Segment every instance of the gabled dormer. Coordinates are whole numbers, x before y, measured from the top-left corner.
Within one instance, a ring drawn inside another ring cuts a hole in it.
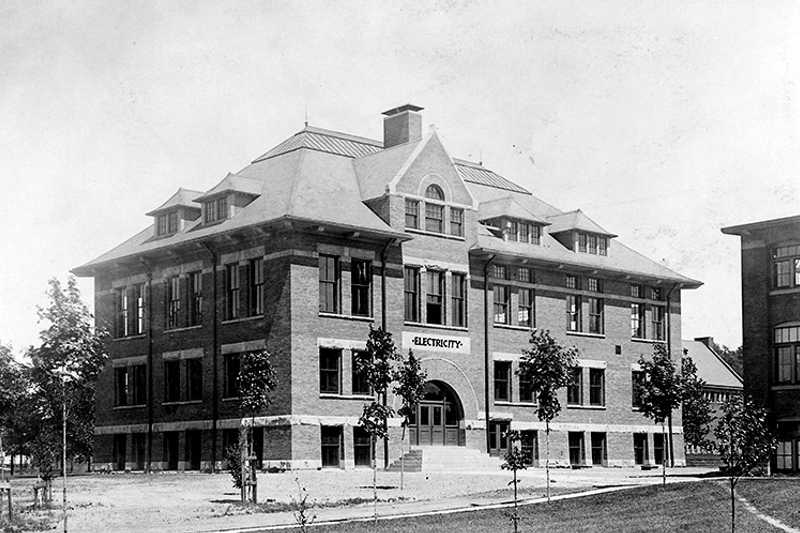
[[[200,191],[195,191],[179,188],[178,191],[159,207],[147,213],[147,216],[154,216],[154,237],[163,237],[173,235],[184,230],[189,223],[196,220],[200,215],[200,209],[195,202],[195,199],[202,194]]]
[[[485,225],[498,237],[508,241],[540,245],[543,228],[551,223],[533,214],[513,197],[509,196],[483,202],[478,207],[479,221]]]
[[[211,224],[231,218],[241,209],[246,206],[261,194],[262,181],[229,173],[218,185],[198,196],[194,201],[202,206],[202,216],[203,224]]]
[[[578,253],[586,253],[596,255],[607,256],[611,239],[617,236],[604,229],[578,209],[573,211],[549,217],[550,224],[549,233],[563,245],[567,248]]]

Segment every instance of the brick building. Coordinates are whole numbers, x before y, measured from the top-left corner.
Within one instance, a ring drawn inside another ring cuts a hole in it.
[[[741,236],[742,309],[743,313],[743,369],[745,390],[768,409],[771,421],[778,437],[778,448],[772,463],[775,470],[797,472],[800,468],[800,216],[789,217],[723,228],[722,233]]]
[[[670,445],[677,465],[684,462],[679,412],[672,422],[675,438],[664,443],[659,428],[644,418],[635,406],[636,360],[662,342],[678,360],[681,356],[680,291],[701,285],[631,250],[581,211],[562,212],[479,163],[452,158],[433,129],[423,136],[421,108],[408,105],[385,112],[383,142],[307,126],[207,192],[182,189],[150,213],[153,225],[74,272],[94,277],[97,323],[113,332],[108,367],[102,374],[98,390],[96,464],[112,469],[196,469],[218,464],[241,422],[235,401],[239,354],[267,347],[280,379],[272,406],[257,419],[256,450],[264,465],[293,468],[354,467],[369,463],[368,439],[356,423],[369,392],[352,367],[352,352],[364,349],[369,325],[385,325],[403,351],[415,350],[428,374],[427,392],[410,432],[412,443],[424,451],[434,445],[497,455],[507,446],[503,433],[509,427],[522,430],[526,449],[535,463],[543,428],[534,415],[535,398],[514,373],[532,327],[547,328],[564,343],[576,345],[583,353],[551,436],[551,454],[557,464],[618,465],[659,462]],[[382,459],[387,463],[401,455],[399,421],[394,420]]]
[[[699,337],[692,340],[683,339],[684,356],[690,356],[697,368],[697,376],[705,382],[703,394],[710,403],[712,417],[717,418],[721,413],[722,404],[734,394],[742,394],[743,384],[741,376],[713,349],[713,337]],[[714,450],[686,445],[686,461],[688,466],[717,466],[721,463],[719,457]],[[715,422],[712,422],[708,438],[714,441],[713,431]]]

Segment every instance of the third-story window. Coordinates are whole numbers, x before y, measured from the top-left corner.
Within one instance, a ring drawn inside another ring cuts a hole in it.
[[[202,395],[203,391],[202,384],[202,359],[199,358],[186,359],[186,372],[187,394],[187,400],[193,401],[202,400]]]
[[[582,368],[578,367],[570,369],[570,379],[567,388],[567,403],[570,405],[583,405],[583,399]]]
[[[452,275],[452,326],[466,327],[466,274],[454,273]]]
[[[773,268],[773,286],[776,288],[800,287],[800,244],[777,247],[773,252],[774,267]]]
[[[165,387],[164,402],[175,402],[180,401],[181,382],[180,377],[180,360],[170,360],[164,362],[164,379]]]
[[[189,326],[200,325],[202,322],[202,312],[203,301],[202,288],[202,273],[198,271],[190,273],[188,278],[189,294]]]
[[[443,271],[427,270],[426,315],[426,322],[430,324],[444,324],[444,296],[445,292],[444,281],[444,275]]]
[[[509,300],[509,289],[507,286],[499,285],[493,285],[493,304],[494,324],[508,324],[509,318],[508,312]]]
[[[240,367],[240,354],[236,353],[237,354],[227,354],[224,359],[224,397],[229,398],[239,397],[239,383],[238,379]]]
[[[419,229],[419,200],[407,199],[405,201],[405,226],[408,228]]]
[[[631,306],[631,336],[634,338],[644,338],[645,332],[644,304],[634,303]]]
[[[334,256],[324,255],[319,255],[319,312],[335,313],[339,313],[339,275],[338,258]]]
[[[494,361],[494,397],[495,401],[511,401],[511,363],[507,361]]]
[[[642,371],[632,371],[631,375],[632,385],[632,407],[637,408],[641,407],[642,389],[644,385],[645,377],[645,373]]]
[[[351,263],[351,311],[352,315],[361,316],[370,316],[371,290],[371,280],[372,276],[371,269],[371,263],[368,261],[353,259]]]
[[[129,301],[127,288],[115,289],[115,308],[116,312],[115,329],[115,333],[116,337],[124,337],[129,335]]]
[[[665,308],[661,306],[651,306],[651,335],[654,340],[665,340],[664,327],[664,320]]]
[[[144,302],[145,284],[136,284],[133,289],[133,303],[135,307],[134,324],[134,334],[138,335],[144,333],[144,324],[145,326],[144,315],[145,311]]]
[[[460,208],[450,208],[450,234],[458,237],[464,236],[464,210]]]
[[[263,314],[264,310],[264,269],[263,258],[255,258],[250,261],[249,266],[249,296],[248,300],[250,316],[259,315]]]
[[[239,266],[234,263],[226,265],[225,271],[226,307],[225,317],[227,320],[239,318],[240,299]]]
[[[605,371],[602,369],[591,368],[589,371],[589,404],[595,406],[605,406]]]
[[[588,298],[589,314],[589,333],[600,334],[604,333],[603,324],[603,299],[591,297]]]
[[[341,371],[341,349],[327,348],[319,348],[320,393],[325,394],[341,394],[341,381],[340,377]]]
[[[181,304],[180,291],[180,280],[178,276],[169,277],[167,284],[168,297],[167,322],[167,328],[175,328],[179,327],[180,308]]]
[[[520,288],[518,295],[518,325],[523,326],[532,327],[533,323],[533,289]]]
[[[565,298],[566,304],[566,308],[567,330],[575,332],[581,331],[581,307],[580,296],[568,294]]]
[[[426,201],[425,208],[425,228],[427,232],[443,233],[443,215],[444,207],[443,205],[428,203]]]
[[[406,321],[415,322],[420,322],[419,310],[420,306],[420,273],[418,268],[408,267],[404,267],[404,317]]]

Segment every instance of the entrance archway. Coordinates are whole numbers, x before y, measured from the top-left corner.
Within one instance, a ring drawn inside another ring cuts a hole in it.
[[[410,440],[412,445],[427,446],[465,446],[464,411],[458,395],[450,386],[443,382],[434,380],[426,383],[424,387],[424,396],[417,408],[416,415],[410,420],[409,429]]]

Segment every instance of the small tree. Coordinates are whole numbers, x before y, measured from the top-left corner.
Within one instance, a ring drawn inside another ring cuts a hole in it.
[[[513,471],[513,479],[509,484],[513,484],[514,496],[514,510],[511,519],[513,523],[515,533],[517,533],[520,517],[518,511],[518,480],[517,471],[527,469],[527,464],[525,455],[522,451],[520,431],[514,430],[510,430],[505,432],[510,444],[510,448],[506,453],[504,457],[505,461],[501,466],[502,469]]]
[[[680,404],[683,394],[682,376],[678,372],[665,347],[661,344],[655,344],[653,353],[652,360],[645,360],[643,356],[639,358],[639,364],[644,375],[640,390],[640,408],[644,416],[661,425],[663,446],[664,452],[662,458],[662,486],[666,485],[666,466],[669,454],[665,421]]]
[[[567,348],[558,343],[550,334],[549,330],[534,329],[531,333],[528,348],[522,351],[522,357],[516,374],[529,382],[531,389],[537,400],[536,414],[539,420],[545,422],[546,458],[545,462],[546,476],[546,492],[548,503],[550,500],[549,438],[550,428],[550,422],[560,413],[561,407],[557,392],[569,383],[571,369],[576,366],[579,355],[579,351],[575,346]]]
[[[257,503],[257,494],[256,459],[253,447],[253,433],[256,414],[265,410],[271,402],[271,394],[277,384],[277,379],[270,360],[270,353],[265,350],[243,353],[240,359],[240,368],[237,380],[240,397],[239,405],[242,414],[250,416],[250,424],[240,427],[240,448],[243,455],[242,459],[241,494],[243,504],[249,499],[253,503]]]
[[[385,400],[388,389],[395,375],[394,367],[399,358],[391,333],[384,330],[380,327],[376,329],[370,326],[365,352],[354,352],[354,366],[356,371],[364,376],[374,395],[373,400],[364,406],[359,422],[362,427],[370,436],[370,442],[373,476],[374,518],[377,523],[377,478],[376,443],[379,438],[388,438],[388,419],[394,415],[393,409],[381,402],[382,397]]]
[[[413,352],[409,349],[407,357],[395,372],[394,379],[396,383],[394,390],[395,394],[400,398],[402,404],[397,414],[403,418],[402,424],[401,449],[406,435],[406,431],[411,419],[415,414],[417,407],[424,395],[424,385],[428,375],[422,368],[419,359],[414,356]],[[404,453],[401,457],[401,491],[404,487]]]
[[[725,473],[728,478],[730,490],[731,514],[730,531],[735,532],[735,487],[741,477],[748,475],[752,470],[766,462],[777,445],[769,429],[766,410],[758,407],[748,398],[737,394],[731,396],[724,404],[714,432],[717,439],[717,449],[725,466]]]
[[[713,419],[710,407],[710,402],[704,393],[706,382],[697,376],[697,368],[690,356],[686,355],[682,360],[681,370],[682,374],[682,422],[685,445],[707,449],[711,446],[711,442],[708,438],[710,431],[710,425]]]

